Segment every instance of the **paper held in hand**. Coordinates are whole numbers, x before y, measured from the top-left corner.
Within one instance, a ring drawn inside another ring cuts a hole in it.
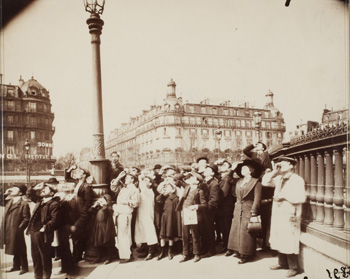
[[[184,225],[193,225],[198,224],[197,214],[197,210],[191,210],[187,208],[184,208],[183,211]]]

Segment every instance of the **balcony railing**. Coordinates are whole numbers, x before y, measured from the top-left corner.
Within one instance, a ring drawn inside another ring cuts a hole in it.
[[[307,193],[307,201],[304,205],[303,210],[303,218],[305,226],[314,225],[319,229],[323,227],[329,235],[337,236],[348,242],[350,230],[350,183],[349,178],[350,166],[350,152],[348,149],[349,127],[348,123],[344,123],[331,127],[327,127],[315,130],[297,138],[292,139],[289,143],[284,143],[279,150],[271,150],[271,159],[283,156],[290,156],[295,158],[298,162],[296,166],[296,173],[300,175],[305,181]]]

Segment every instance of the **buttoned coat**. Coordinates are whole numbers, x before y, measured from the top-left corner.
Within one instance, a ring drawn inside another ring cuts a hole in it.
[[[16,250],[21,250],[25,245],[24,232],[28,225],[30,218],[30,211],[28,203],[21,198],[19,201],[13,204],[12,200],[8,201],[5,207],[4,217],[1,232],[1,246],[6,245],[5,250],[5,254],[14,255]]]
[[[234,211],[234,216],[231,227],[228,244],[228,249],[236,251],[242,255],[255,255],[256,247],[256,235],[249,233],[247,227],[250,219],[252,215],[258,215],[259,211],[259,207],[261,200],[261,184],[257,179],[253,178],[243,186],[243,178],[238,180],[236,184],[234,193],[237,198]]]
[[[233,175],[232,177],[233,172],[231,170],[226,176],[219,181],[220,193],[220,203],[217,210],[217,216],[232,216],[233,214],[234,206],[236,199],[232,194],[232,187],[234,182]]]
[[[43,204],[41,210],[41,222],[44,227],[45,227],[44,232],[44,242],[47,243],[52,243],[54,236],[54,230],[57,229],[60,223],[60,205],[59,201],[55,198],[52,198],[52,199]],[[37,212],[38,208],[42,202],[42,200],[41,200],[36,203],[36,204],[29,222],[28,226],[27,233],[30,234],[32,228],[34,217],[39,213]]]

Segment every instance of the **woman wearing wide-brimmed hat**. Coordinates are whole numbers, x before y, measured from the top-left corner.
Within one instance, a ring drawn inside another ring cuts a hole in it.
[[[236,183],[233,192],[237,199],[235,205],[234,212],[234,216],[231,227],[228,244],[228,249],[225,256],[229,256],[233,255],[240,258],[239,264],[248,262],[256,254],[256,234],[248,232],[248,224],[251,218],[257,216],[259,212],[259,208],[261,200],[261,184],[259,180],[262,170],[260,163],[254,160],[247,159],[239,163],[235,169],[235,173],[240,177]]]

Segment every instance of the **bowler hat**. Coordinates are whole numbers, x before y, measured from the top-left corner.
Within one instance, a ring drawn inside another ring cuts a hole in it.
[[[156,164],[153,169],[153,170],[160,169],[163,167],[159,164]]]
[[[261,176],[262,172],[262,167],[260,163],[257,160],[247,159],[241,163],[237,165],[236,170],[235,170],[238,176],[243,177],[241,170],[243,166],[248,166],[254,169],[251,174],[251,176],[254,178],[258,178]]]
[[[278,158],[274,161],[277,163],[282,161],[286,161],[292,164],[293,166],[297,164],[297,160],[293,159],[295,158],[284,156]]]
[[[264,144],[264,143],[260,141],[256,144],[262,144],[263,148],[263,150],[266,150],[267,148],[266,144]]]
[[[212,169],[214,173],[214,175],[217,175],[218,173],[218,166],[213,163],[212,163],[208,165],[207,164],[207,169],[208,167]]]
[[[51,184],[59,184],[59,181],[54,177],[51,178],[50,177],[46,183]]]
[[[20,184],[12,186],[15,187],[19,188],[19,189],[23,196],[24,195],[25,195],[27,191],[27,187],[23,184]]]
[[[206,157],[201,157],[197,159],[197,163],[202,160],[204,160],[208,163],[209,163],[209,159]]]

